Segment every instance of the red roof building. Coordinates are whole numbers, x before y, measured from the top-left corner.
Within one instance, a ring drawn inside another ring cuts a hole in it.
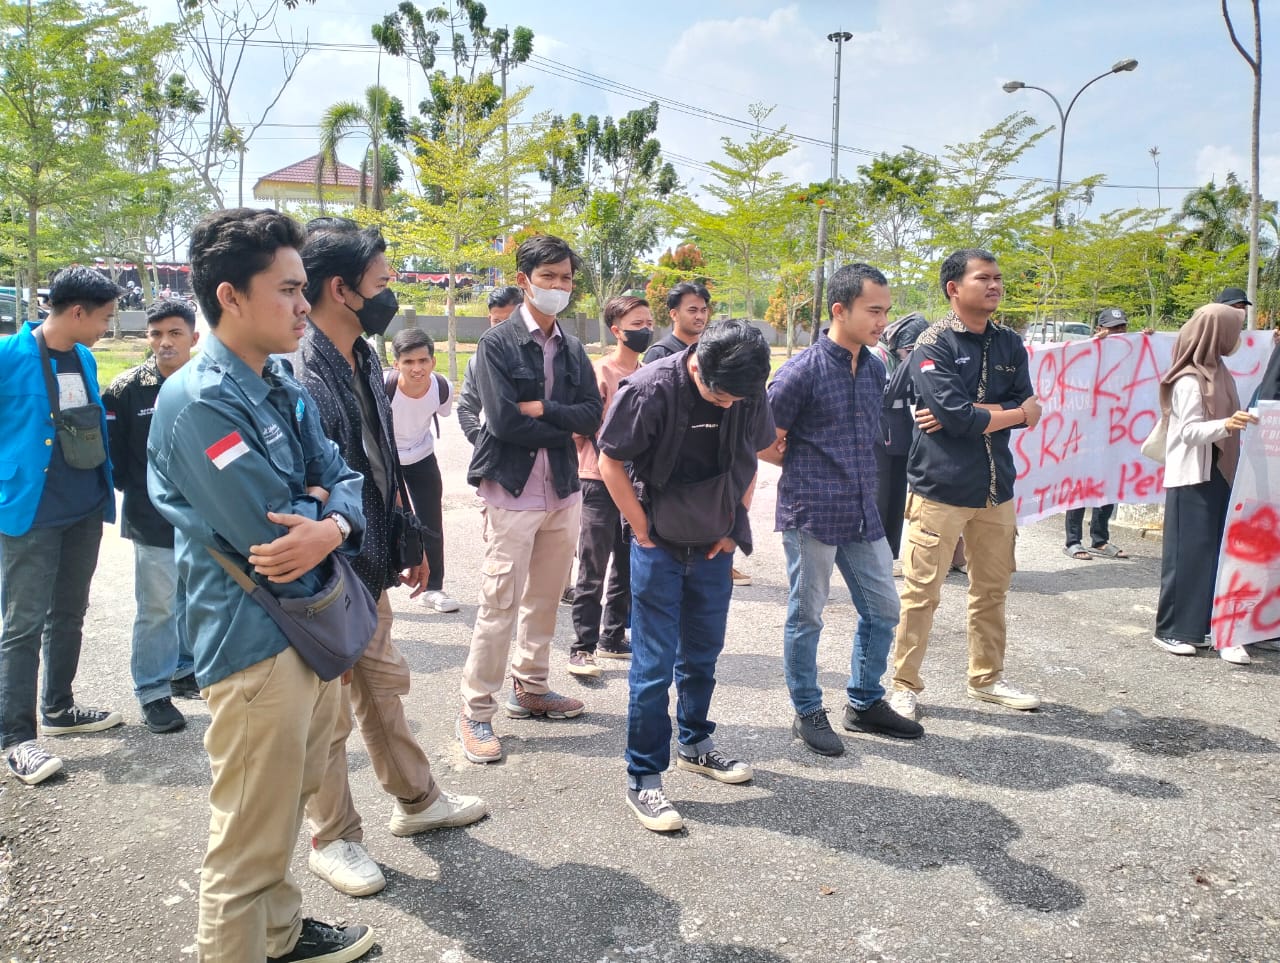
[[[278,208],[286,201],[317,202],[316,169],[320,154],[308,158],[266,175],[258,180],[253,187],[253,198],[262,201],[270,201]],[[321,192],[326,203],[355,206],[359,201],[361,174],[359,170],[340,162],[335,165],[325,163]],[[369,180],[369,194],[372,190],[372,181]]]

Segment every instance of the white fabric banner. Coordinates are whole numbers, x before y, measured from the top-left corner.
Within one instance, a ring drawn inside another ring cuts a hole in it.
[[[1258,405],[1259,425],[1248,427],[1242,434],[1241,458],[1234,481],[1224,537],[1220,551],[1211,624],[1216,648],[1247,644],[1280,637],[1280,508],[1277,503],[1280,483],[1280,402],[1263,402]]]
[[[1029,523],[1075,507],[1120,503],[1154,503],[1163,502],[1163,466],[1143,457],[1140,448],[1159,418],[1158,385],[1170,365],[1176,335],[1169,333],[1143,334],[1137,333],[1066,343],[1028,345],[1032,387],[1044,410],[1037,427],[1013,431],[1013,450],[1016,471],[1015,498],[1019,523]],[[1272,348],[1271,331],[1245,331],[1240,349],[1227,363],[1236,380],[1242,406],[1247,404],[1260,380]]]

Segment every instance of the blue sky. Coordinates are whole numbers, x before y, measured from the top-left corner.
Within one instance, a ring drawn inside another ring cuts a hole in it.
[[[849,30],[855,38],[844,47],[840,144],[856,151],[898,151],[906,144],[933,154],[949,143],[972,139],[1012,110],[1025,109],[1046,126],[1058,122],[1053,104],[1039,91],[1005,94],[1000,85],[1013,78],[1053,90],[1065,104],[1080,85],[1125,57],[1139,60],[1137,71],[1106,77],[1085,92],[1070,115],[1064,168],[1066,180],[1097,173],[1118,187],[1100,190],[1090,214],[1142,204],[1154,207],[1157,175],[1148,149],[1158,145],[1164,206],[1175,206],[1188,188],[1235,169],[1243,180],[1248,173],[1251,73],[1229,42],[1217,0],[945,0],[880,0],[780,3],[763,0],[621,3],[567,0],[539,5],[491,0],[489,23],[527,26],[534,30],[536,62],[518,68],[512,83],[532,85],[531,110],[620,114],[643,104],[645,92],[745,121],[752,102],[777,105],[770,122],[829,143],[834,46],[824,38],[834,30]],[[281,125],[312,125],[335,100],[357,99],[378,73],[378,56],[371,50],[311,52],[270,119]],[[697,163],[719,156],[720,136],[745,137],[741,128],[664,108],[657,132],[682,178],[695,189],[708,175]],[[283,18],[322,43],[370,43],[368,27],[393,5],[362,0],[319,0]],[[310,126],[263,129],[247,157],[245,183],[316,151]],[[1280,86],[1264,83],[1262,190],[1280,199]],[[779,167],[796,181],[822,180],[830,168],[829,146],[801,145]],[[383,56],[382,81],[395,93],[416,104],[424,87],[417,68]],[[279,72],[272,54],[260,52],[237,93],[248,108]],[[1052,178],[1057,167],[1057,131],[1027,156],[1019,174]],[[557,75],[583,71],[642,92],[640,100],[602,89],[600,81],[576,82]],[[1280,38],[1280,3],[1264,2],[1263,38]],[[1247,44],[1252,34],[1247,0],[1229,0]],[[850,175],[866,155],[841,151],[840,172]],[[363,148],[351,143],[341,154],[353,163]],[[157,1],[157,16],[172,7]]]

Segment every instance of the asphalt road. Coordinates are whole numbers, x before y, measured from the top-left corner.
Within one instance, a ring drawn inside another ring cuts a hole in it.
[[[1174,658],[1150,645],[1160,545],[1116,530],[1132,561],[1064,559],[1060,516],[1023,530],[1010,605],[1009,679],[1044,696],[1044,709],[1027,715],[973,702],[964,696],[964,582],[949,580],[926,665],[925,739],[907,744],[847,733],[844,757],[820,760],[793,741],[780,657],[786,586],[780,541],[771,531],[775,470],[764,465],[753,512],[760,548],[744,563],[755,585],[736,590],[713,710],[723,748],[755,763],[755,782],[734,788],[673,771],[665,785],[686,819],[687,829],[667,838],[641,829],[624,805],[625,664],[607,664],[603,681],[584,686],[564,671],[571,625],[562,606],[552,685],[585,698],[587,714],[569,722],[497,720],[508,758],[485,768],[465,762],[451,732],[478,589],[479,515],[463,476],[468,448],[449,418],[441,451],[446,478],[447,587],[464,605],[456,615],[435,615],[398,596],[396,637],[416,673],[407,711],[445,787],[483,795],[493,814],[475,827],[398,840],[385,828],[392,804],[373,779],[358,733],[352,736],[352,791],[366,819],[366,843],[389,879],[383,894],[359,901],[341,896],[306,871],[303,835],[294,860],[308,915],[375,926],[378,958],[406,963],[486,961],[711,961],[1280,960],[1277,759],[1280,654],[1259,654],[1247,669],[1210,657]],[[200,742],[208,715],[195,703],[185,732],[157,737],[142,728],[128,677],[128,643],[133,609],[131,548],[111,530],[106,537],[88,618],[77,695],[84,704],[121,708],[128,724],[107,733],[55,741],[67,774],[34,789],[0,778],[0,956],[27,963],[193,960],[198,873],[207,830],[207,766]],[[854,615],[846,593],[836,592],[819,656],[829,707],[840,705]]]

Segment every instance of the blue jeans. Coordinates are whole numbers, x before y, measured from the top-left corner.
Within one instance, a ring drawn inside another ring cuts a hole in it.
[[[632,646],[626,756],[629,786],[634,789],[657,788],[670,762],[671,727],[668,692],[674,678],[677,694],[678,742],[685,755],[699,755],[712,749],[715,726],[707,717],[715,682],[715,665],[723,646],[732,585],[732,554],[720,553],[710,560],[700,551],[681,561],[661,547],[646,548],[631,540]]]
[[[822,614],[828,599],[833,568],[838,566],[859,616],[852,647],[847,693],[848,703],[858,710],[866,709],[886,695],[881,683],[899,619],[899,599],[892,576],[892,555],[886,538],[871,542],[852,542],[837,546],[826,545],[803,530],[793,529],[782,532],[789,583],[789,598],[784,633],[784,673],[793,706],[797,714],[806,714],[822,708],[822,691],[817,681],[817,648],[824,623]]]
[[[44,672],[40,708],[45,716],[61,712],[74,706],[72,687],[77,672],[91,580],[96,568],[103,525],[102,512],[96,511],[87,517],[66,525],[32,529],[22,536],[0,535],[0,607],[3,611],[3,631],[0,635],[0,750],[36,737],[37,678],[43,654]]]
[[[135,543],[135,590],[136,610],[132,638],[131,670],[136,698],[141,706],[171,695],[170,681],[193,673],[192,650],[181,609],[185,607],[185,598],[180,596],[174,549]]]

